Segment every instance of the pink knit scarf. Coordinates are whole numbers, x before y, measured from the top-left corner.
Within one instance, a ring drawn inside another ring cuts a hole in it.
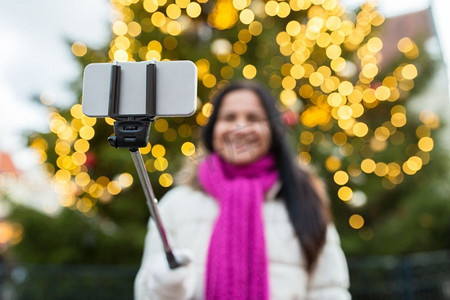
[[[252,163],[240,166],[227,163],[214,152],[199,165],[199,181],[206,191],[218,201],[220,208],[220,212],[215,224],[209,245],[206,276],[205,296],[207,300],[222,300],[226,299],[241,300],[255,299],[262,300],[267,300],[269,294],[267,261],[262,213],[265,192],[269,190],[278,178],[278,173],[275,166],[275,161],[272,155],[267,155]]]

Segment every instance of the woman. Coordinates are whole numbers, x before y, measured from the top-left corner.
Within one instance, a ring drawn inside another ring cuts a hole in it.
[[[203,132],[203,143],[209,154],[199,164],[189,185],[181,185],[168,192],[161,201],[160,212],[173,247],[181,250],[175,253],[184,265],[176,270],[169,270],[154,224],[150,221],[142,265],[135,280],[135,299],[142,299],[346,299],[350,299],[348,272],[345,258],[341,249],[338,235],[331,219],[325,192],[319,181],[299,166],[294,155],[290,152],[285,136],[285,130],[274,100],[268,91],[259,85],[251,82],[239,82],[228,86],[217,94],[214,103],[214,110]]]

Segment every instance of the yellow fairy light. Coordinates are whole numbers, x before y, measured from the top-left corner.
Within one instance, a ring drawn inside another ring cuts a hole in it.
[[[212,104],[208,102],[209,103],[205,103],[202,108],[202,113],[207,117],[208,117],[212,114],[213,110],[213,106]]]
[[[246,8],[248,6],[249,2],[250,1],[244,0],[233,0],[233,6],[238,10],[242,10]]]
[[[305,74],[305,69],[300,65],[294,65],[290,70],[290,74],[293,78],[297,79],[301,79]]]
[[[375,53],[379,52],[382,49],[383,45],[383,44],[380,38],[376,37],[374,37],[369,40],[367,44],[367,48],[370,52]]]
[[[266,14],[270,16],[274,16],[278,13],[279,9],[279,6],[277,1],[269,0],[265,5],[265,10]]]
[[[364,106],[359,103],[354,103],[350,105],[350,106],[352,110],[352,116],[353,118],[357,118],[363,115],[364,111]]]
[[[383,126],[381,126],[376,129],[374,133],[375,138],[380,141],[384,141],[388,139],[390,135],[390,133],[389,129]]]
[[[405,125],[407,121],[406,119],[406,115],[404,113],[398,112],[396,113],[394,113],[391,117],[391,123],[396,127],[401,127]]]
[[[96,183],[104,187],[108,186],[107,185],[110,181],[108,177],[104,176],[99,176],[101,177],[97,178]]]
[[[256,67],[250,64],[249,64],[244,67],[242,72],[244,77],[247,79],[252,79],[256,76],[257,72],[257,71]]]
[[[154,168],[159,171],[164,171],[168,166],[168,160],[163,157],[159,157],[155,159],[154,164]]]
[[[139,149],[142,155],[144,155],[148,154],[151,150],[151,145],[149,141],[146,146],[146,147],[141,148]]]
[[[358,137],[363,137],[367,135],[368,131],[368,127],[365,123],[361,122],[357,122],[353,127],[353,133]]]
[[[335,10],[338,4],[337,0],[325,0],[324,2],[323,0],[322,6],[325,10],[330,11],[334,10],[334,8]],[[305,2],[307,2],[306,0]]]
[[[388,87],[384,86],[380,86],[375,90],[375,94],[376,98],[382,101],[387,100],[390,96],[390,89]]]
[[[158,118],[154,124],[154,128],[155,126],[156,131],[161,132],[165,132],[168,128],[168,123],[165,119],[161,119],[161,117],[159,120]]]
[[[368,159],[364,159],[361,163],[361,170],[366,173],[369,174],[374,172],[376,167],[376,163],[371,159],[367,158]]]
[[[368,88],[364,90],[362,96],[363,96],[363,100],[367,103],[372,103],[376,101],[377,99],[375,95],[375,90],[371,88]]]
[[[299,92],[300,96],[306,99],[311,97],[313,93],[313,87],[308,84],[304,84],[300,87]]]
[[[353,113],[351,107],[347,106],[348,105],[343,105],[338,108],[338,112],[337,113],[340,119],[346,120],[351,118]]]
[[[115,46],[119,49],[127,50],[130,46],[130,40],[125,36],[118,36],[114,41]]]
[[[285,18],[289,15],[291,10],[289,4],[286,2],[279,2],[278,5],[278,10],[277,15],[281,18]]]
[[[338,30],[333,32],[332,32],[330,36],[331,40],[331,43],[338,45],[342,44],[345,40],[345,35],[342,31]]]
[[[405,37],[401,39],[400,39],[397,44],[397,47],[400,52],[406,53],[412,50],[414,46],[414,45],[410,38],[406,37]]]
[[[163,173],[159,178],[159,182],[161,186],[166,187],[167,187],[171,186],[173,182],[173,178],[170,174],[166,173]]]
[[[280,94],[280,100],[286,107],[290,107],[294,105],[297,101],[297,96],[295,92],[291,90],[283,90]]]
[[[151,19],[152,24],[157,27],[161,27],[162,26],[166,23],[166,19],[165,15],[161,12],[157,11],[158,12],[153,13]]]
[[[336,184],[340,185],[344,185],[348,182],[349,178],[348,174],[344,171],[340,170],[342,171],[338,171],[334,174],[333,178]]]
[[[189,6],[190,0],[175,0],[175,3],[181,8],[187,8],[188,4]],[[204,2],[201,1],[197,1],[202,3]],[[152,0],[154,1],[156,0]]]
[[[423,137],[419,140],[418,145],[419,149],[425,152],[429,152],[433,149],[434,145],[434,142],[432,138],[428,137]]]
[[[347,141],[347,135],[345,133],[341,132],[338,132],[333,135],[333,142],[337,145],[341,146],[345,144]]]
[[[333,93],[329,95],[327,99],[328,104],[333,107],[338,107],[343,104],[345,103],[345,97],[338,93]]]
[[[325,32],[321,32],[319,36],[316,41],[317,45],[322,48],[323,48],[327,47],[330,43],[331,41],[331,37],[329,33]]]
[[[90,126],[86,125],[82,127],[79,132],[80,137],[86,140],[89,140],[93,138],[95,134],[95,132],[93,128]]]
[[[204,115],[202,113],[198,113],[196,117],[196,121],[199,126],[205,126],[208,120],[208,118]]]
[[[113,23],[112,29],[114,33],[114,34],[119,35],[125,35],[127,33],[128,29],[127,24],[122,21],[117,21]]]
[[[227,59],[227,63],[232,67],[238,67],[240,65],[241,61],[241,59],[239,55],[235,54],[230,54]]]
[[[309,77],[309,82],[314,86],[319,86],[323,83],[324,79],[324,76],[319,72],[313,72]]]
[[[165,147],[159,144],[155,144],[157,145],[154,145],[151,151],[152,154],[155,158],[162,157],[164,156],[166,152]]]
[[[176,130],[172,128],[169,128],[165,133],[164,131],[163,138],[167,141],[172,142],[176,140],[177,136]]]
[[[243,29],[239,31],[238,36],[239,41],[243,42],[244,43],[249,43],[252,38],[252,36],[249,30],[245,29]]]
[[[242,10],[239,16],[240,21],[244,24],[248,24],[252,23],[255,17],[255,16],[252,10],[248,9],[243,9],[245,10]]]
[[[378,68],[375,64],[371,63],[368,63],[363,67],[361,71],[363,75],[367,78],[371,78],[375,77],[378,73]]]
[[[179,35],[182,31],[182,29],[181,24],[177,21],[170,21],[167,25],[167,31],[170,35],[175,36]]]
[[[190,142],[186,142],[182,144],[181,149],[182,154],[186,156],[193,156],[191,155],[195,154],[196,148],[194,144]]]
[[[97,199],[103,196],[104,192],[104,187],[96,183],[93,183],[89,188],[88,192],[90,196],[94,198],[94,202],[91,203],[94,204],[95,204],[96,200]]]
[[[330,156],[326,159],[325,163],[325,167],[326,167],[328,171],[333,172],[338,170],[341,166],[341,161],[338,157],[334,156]]]
[[[408,165],[408,161],[407,161],[403,163],[402,168],[403,172],[408,175],[413,175],[417,172],[414,170],[410,169]]]
[[[358,214],[353,214],[349,219],[349,225],[354,229],[359,229],[363,227],[364,225],[364,218]]]
[[[388,76],[384,78],[382,82],[383,86],[385,86],[391,89],[396,88],[398,83],[396,78],[392,76]]]
[[[123,173],[119,176],[118,181],[123,188],[126,188],[131,186],[133,182],[133,178],[131,174],[127,173]]]
[[[389,170],[388,165],[382,162],[377,162],[379,163],[376,163],[374,172],[377,176],[382,177],[386,176],[388,174]]]
[[[70,180],[71,176],[70,171],[61,169],[57,171],[54,176],[55,180],[62,183],[71,181]]]
[[[282,87],[285,89],[289,90],[293,90],[296,86],[296,81],[293,77],[289,76],[286,76],[282,81]]]
[[[232,67],[228,66],[223,66],[220,70],[220,75],[225,79],[229,79],[233,78],[234,74],[234,71]]]
[[[158,5],[156,1],[152,0],[144,0],[143,2],[143,6],[146,11],[150,13],[151,13],[155,12],[158,8]]]
[[[343,71],[345,68],[347,64],[344,58],[340,57],[336,57],[338,58],[332,60],[330,64],[330,66],[334,71],[339,72]]]
[[[215,86],[217,81],[215,76],[212,74],[207,74],[203,77],[202,81],[203,85],[208,88],[211,88]]]
[[[328,30],[333,31],[337,30],[340,27],[341,23],[341,19],[337,16],[330,16],[326,22],[326,25],[328,29]]]
[[[167,6],[166,11],[166,15],[170,18],[174,20],[179,18],[181,14],[181,10],[179,6],[175,4],[171,4]]]
[[[141,33],[142,29],[140,24],[136,22],[133,21],[128,24],[128,33],[130,36],[135,37],[139,35]]]
[[[425,137],[429,137],[431,133],[431,131],[429,127],[425,125],[420,125],[416,130],[416,136],[420,138]]]
[[[263,30],[263,27],[261,23],[257,21],[253,21],[249,26],[249,31],[253,36],[257,36],[261,34]]]
[[[425,110],[420,113],[419,117],[422,122],[428,126],[433,129],[436,129],[438,126],[439,128],[439,117],[433,112],[429,110]]]
[[[303,131],[300,135],[300,142],[305,145],[310,145],[314,140],[314,135],[309,131]]]
[[[326,52],[327,57],[331,59],[335,59],[339,57],[341,55],[342,51],[342,49],[337,45],[331,45],[327,47]]]
[[[356,89],[354,88],[352,92],[348,97],[349,102],[354,103],[360,103],[363,98],[363,94],[360,89]]]
[[[347,81],[344,81],[340,83],[338,89],[340,94],[344,96],[348,96],[352,93],[353,89],[353,84],[351,82]]]
[[[127,52],[126,51],[122,49],[119,49],[114,52],[114,59],[118,61],[128,61],[129,56]]]
[[[85,55],[87,52],[87,47],[84,43],[80,42],[76,42],[74,43],[73,43],[71,48],[72,52],[75,56],[81,57]]]
[[[417,77],[418,74],[417,69],[414,64],[408,64],[402,68],[402,75],[405,79],[410,80],[411,80]]]
[[[392,162],[388,164],[389,171],[387,175],[390,177],[396,177],[401,173],[401,169],[400,165],[394,162]]]
[[[67,155],[70,151],[70,144],[68,142],[62,141],[60,141],[56,143],[55,148],[55,153],[59,155]]]
[[[421,169],[423,164],[421,158],[417,156],[411,156],[406,162],[408,167],[412,170],[417,172],[418,171]]]
[[[325,66],[322,66],[317,69],[317,72],[319,72],[324,76],[322,77],[327,78],[331,76],[331,69],[329,67]]]
[[[276,42],[281,46],[286,46],[290,44],[291,39],[290,35],[286,32],[282,31],[283,32],[279,32],[276,37]]]
[[[343,201],[348,201],[352,198],[353,194],[353,192],[350,187],[344,186],[340,188],[339,187],[338,193],[338,197]]]
[[[186,12],[187,13],[189,17],[193,18],[197,18],[201,13],[202,10],[200,4],[199,4],[195,2],[192,2],[187,5]]]
[[[122,189],[122,188],[121,184],[117,181],[112,181],[108,183],[107,188],[108,193],[112,195],[116,195],[120,193]]]
[[[84,164],[86,162],[87,158],[85,154],[84,153],[76,152],[72,154],[72,160],[74,164],[80,166]]]
[[[343,119],[339,118],[338,122],[338,126],[341,128],[345,130],[350,130],[355,124],[355,119],[353,118]]]
[[[299,34],[301,30],[301,25],[298,21],[292,20],[294,21],[290,21],[286,26],[286,32],[291,36],[295,36]]]

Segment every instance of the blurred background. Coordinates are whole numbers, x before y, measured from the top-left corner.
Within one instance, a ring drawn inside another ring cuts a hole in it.
[[[256,79],[270,87],[285,122],[299,161],[311,165],[327,183],[335,221],[350,268],[351,290],[354,299],[450,299],[450,124],[448,63],[450,52],[448,4],[446,0],[384,1],[292,0],[288,1],[260,0],[146,0],[12,1],[0,0],[0,224],[0,299],[132,299],[132,283],[140,263],[149,212],[130,155],[126,149],[114,150],[105,140],[113,131],[113,120],[88,118],[81,111],[82,72],[85,66],[94,62],[191,59],[198,66],[198,111],[190,118],[158,118],[151,131],[150,143],[141,151],[158,199],[174,184],[174,177],[184,160],[196,160],[202,155],[196,147],[199,135],[211,112],[210,98],[219,87],[234,79]]]

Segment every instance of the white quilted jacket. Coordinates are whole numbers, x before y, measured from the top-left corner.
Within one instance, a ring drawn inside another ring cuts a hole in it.
[[[218,214],[218,203],[208,195],[200,191],[194,190],[188,186],[179,186],[174,188],[164,196],[159,205],[161,217],[166,228],[169,240],[174,249],[183,249],[192,255],[192,263],[180,269],[170,271],[167,267],[160,239],[153,221],[149,221],[149,229],[146,239],[142,264],[135,281],[135,299],[175,300],[190,299],[203,299],[204,280],[209,239],[212,232],[214,222]],[[263,213],[268,261],[270,300],[292,300],[296,299],[319,300],[344,300],[351,299],[348,289],[349,285],[349,277],[345,257],[340,246],[340,239],[333,224],[328,227],[326,243],[312,274],[308,276],[305,266],[305,259],[301,253],[299,244],[290,221],[283,201],[274,200],[280,186],[278,182],[267,194],[263,209]]]

